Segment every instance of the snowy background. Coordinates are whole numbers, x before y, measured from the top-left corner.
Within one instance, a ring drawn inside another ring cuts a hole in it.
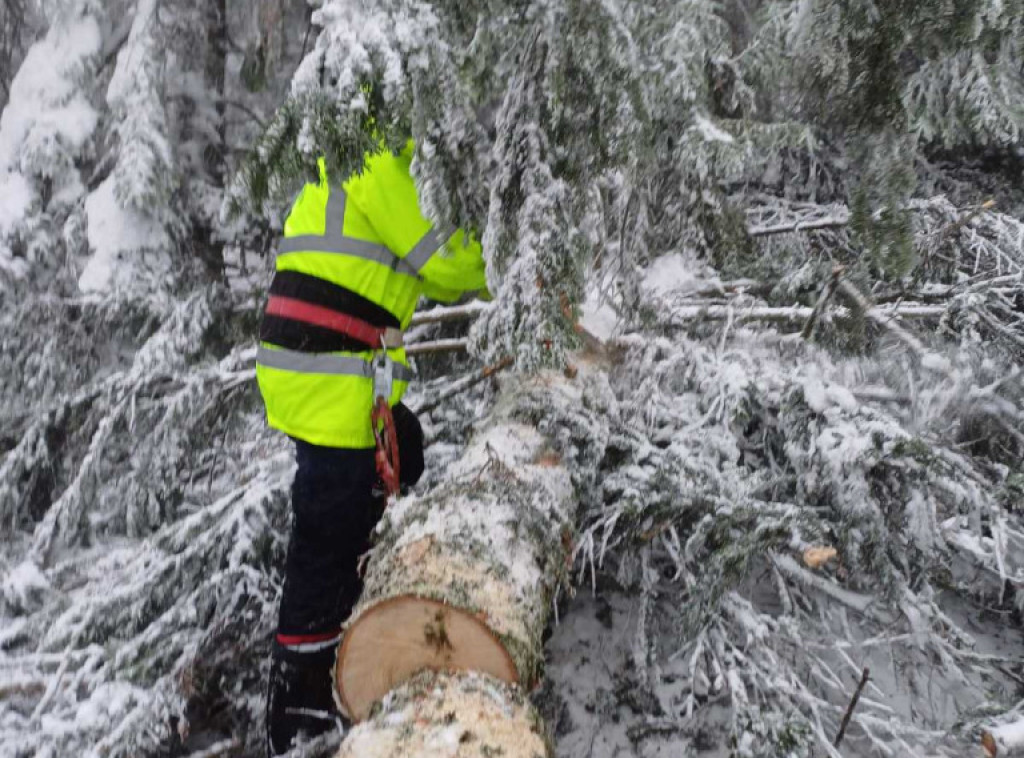
[[[511,355],[521,371],[569,362],[582,342],[598,356],[614,395],[608,447],[582,503],[579,530],[547,647],[548,679],[534,694],[560,758],[628,756],[960,756],[980,754],[981,731],[1024,719],[1024,5],[1005,1],[547,0],[526,4],[496,0],[5,0],[0,19],[0,756],[261,756],[263,689],[283,564],[292,462],[287,440],[266,430],[253,376],[254,338],[286,202],[322,152],[337,170],[349,169],[379,134],[394,145],[411,133],[425,149],[414,167],[426,211],[481,231],[495,301],[476,316],[413,327],[413,342],[455,339],[468,350],[423,355],[410,406],[423,407],[472,371]],[[496,395],[496,379],[456,394],[423,415],[430,442],[424,493],[457,456]],[[832,743],[865,667],[871,674],[840,747]],[[331,755],[332,744],[317,744],[295,755]]]

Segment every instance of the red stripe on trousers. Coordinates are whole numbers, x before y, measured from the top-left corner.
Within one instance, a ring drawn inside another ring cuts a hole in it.
[[[278,643],[285,646],[291,646],[321,642],[325,642],[341,635],[341,630],[336,630],[330,632],[300,635],[291,635],[277,634],[276,637]]]

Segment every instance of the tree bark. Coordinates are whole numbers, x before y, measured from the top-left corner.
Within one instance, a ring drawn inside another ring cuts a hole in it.
[[[366,720],[377,701],[421,671],[479,671],[527,691],[537,683],[542,669],[542,636],[551,614],[553,595],[570,567],[576,513],[581,491],[588,487],[604,451],[614,402],[604,374],[583,364],[572,378],[551,371],[534,377],[507,376],[494,409],[443,483],[425,496],[409,496],[390,505],[368,561],[363,594],[348,623],[334,672],[339,702],[356,721]],[[390,695],[384,712],[393,714],[407,700]]]
[[[391,693],[384,708],[371,719],[354,728],[343,744],[336,758],[435,758],[440,755],[455,758],[499,755],[505,758],[550,758],[553,752],[545,737],[541,719],[520,689],[488,676],[476,673],[445,673],[423,672]]]

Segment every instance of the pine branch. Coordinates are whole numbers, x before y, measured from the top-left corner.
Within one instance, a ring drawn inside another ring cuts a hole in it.
[[[771,323],[782,323],[808,320],[814,312],[813,308],[802,306],[781,307],[763,306],[740,307],[736,306],[712,306],[690,305],[673,310],[668,320],[671,325],[680,326],[691,322],[710,321],[719,321],[733,319],[739,322],[760,321]],[[903,303],[896,306],[889,306],[869,308],[869,316],[884,320],[897,316],[902,318],[919,319],[939,318],[947,311],[944,306],[928,305],[916,303]],[[840,319],[850,318],[854,315],[849,308],[837,307],[825,311],[831,318]]]
[[[669,316],[668,325],[680,327],[708,321],[719,321],[785,323],[807,321],[815,313],[814,309],[803,306],[780,307],[762,306],[740,307],[729,305],[706,305],[695,303],[675,308]],[[870,308],[869,315],[884,324],[894,317],[913,319],[931,319],[943,316],[947,309],[943,306],[914,303],[902,303],[895,306],[882,306]],[[456,352],[468,350],[469,339],[454,338],[406,345],[406,355],[418,355],[440,352]],[[844,307],[836,307],[825,311],[831,319],[844,319],[853,317],[851,310]],[[608,347],[631,346],[635,334],[609,340]]]

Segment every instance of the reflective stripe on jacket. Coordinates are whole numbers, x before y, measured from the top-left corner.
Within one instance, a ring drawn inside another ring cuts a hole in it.
[[[321,182],[307,184],[296,200],[287,219],[277,258],[277,271],[295,271],[342,287],[383,308],[395,317],[403,329],[408,326],[420,294],[450,302],[465,292],[487,287],[480,245],[459,230],[436,228],[422,215],[410,169],[414,146],[410,141],[398,156],[386,151],[366,156],[363,172],[348,179],[340,187],[328,181],[321,161]],[[375,445],[369,418],[373,402],[373,358],[378,351],[310,353],[262,342],[257,355],[257,376],[271,426],[313,444],[333,447],[366,448]],[[412,377],[403,348],[387,351],[396,364],[390,404],[399,402]]]

